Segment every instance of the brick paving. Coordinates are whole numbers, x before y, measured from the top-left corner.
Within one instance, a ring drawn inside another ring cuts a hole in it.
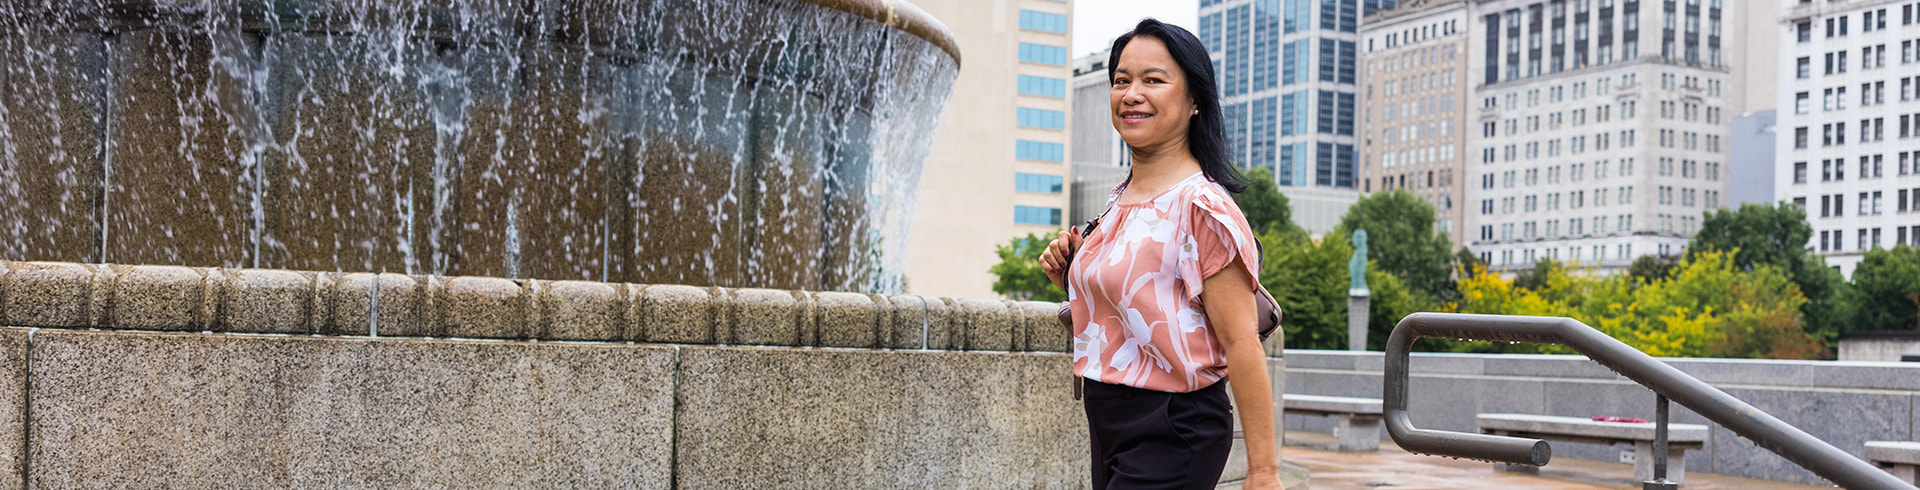
[[[1408,453],[1389,441],[1383,441],[1379,452],[1344,453],[1322,450],[1336,442],[1329,434],[1289,432],[1281,458],[1309,469],[1308,489],[1317,490],[1440,489],[1538,489],[1546,490],[1640,489],[1640,483],[1633,481],[1633,465],[1562,458],[1556,458],[1536,475],[1496,472],[1491,464]],[[1691,490],[1726,489],[1753,490],[1800,490],[1832,487],[1802,485],[1690,472],[1683,488]]]

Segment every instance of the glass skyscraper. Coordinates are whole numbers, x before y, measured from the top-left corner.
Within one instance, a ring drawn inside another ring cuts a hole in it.
[[[1247,168],[1264,167],[1271,169],[1283,191],[1289,187],[1316,187],[1353,191],[1357,176],[1356,99],[1357,33],[1360,18],[1395,6],[1396,0],[1200,0],[1200,38],[1207,47],[1221,87],[1227,127],[1237,163]]]

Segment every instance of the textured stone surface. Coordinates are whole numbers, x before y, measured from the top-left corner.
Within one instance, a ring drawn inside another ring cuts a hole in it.
[[[92,326],[95,298],[105,294],[96,294],[96,266],[65,263],[37,263],[16,262],[6,265],[11,270],[4,276],[0,276],[0,324],[15,326],[75,327]]]
[[[1864,443],[1869,440],[1884,440],[1887,434],[1900,434],[1910,429],[1900,421],[1902,415],[1911,413],[1910,395],[1880,392],[1826,393],[1821,396],[1810,396],[1806,390],[1723,388],[1727,393],[1856,457],[1864,457]],[[1721,426],[1714,425],[1713,436],[1716,447],[1712,472],[1782,481],[1821,483],[1822,479]]]
[[[803,345],[799,320],[801,316],[800,302],[795,293],[790,291],[763,289],[737,289],[728,291],[726,306],[731,310],[726,322],[731,332],[728,343],[748,345],[789,346]]]
[[[642,335],[636,336],[635,340],[670,343],[712,344],[716,342],[715,333],[716,323],[721,320],[716,318],[713,293],[716,289],[676,285],[651,285],[645,287],[640,296],[640,320]]]
[[[1073,488],[1086,484],[1085,415],[1072,399],[1067,355],[1015,355],[954,352],[840,351],[753,348],[682,348],[675,476],[682,488]]]
[[[27,412],[26,407],[29,358],[28,354],[30,331],[25,329],[0,328],[0,425],[0,463],[0,473],[6,476],[0,480],[0,490],[23,489],[24,473],[28,456],[22,452],[26,445]]]
[[[1009,314],[1013,315],[1015,341],[1013,350],[1032,352],[1068,352],[1071,348],[1071,335],[1067,329],[1060,324],[1057,318],[1058,307],[1060,303],[1023,301],[1009,301],[1008,306]]]
[[[530,334],[527,319],[529,296],[521,281],[496,278],[472,277],[453,277],[437,283],[431,294],[436,313],[436,333],[443,336],[470,338],[521,338]]]
[[[31,448],[35,457],[29,484],[37,488],[294,488],[313,487],[668,488],[672,430],[672,348],[491,342],[240,337],[236,336],[39,331],[33,341]]]
[[[213,279],[219,281],[216,287],[220,293],[215,324],[220,330],[242,332],[288,333],[320,333],[310,310],[315,304],[314,274],[272,270],[234,270],[223,272]]]
[[[963,332],[960,343],[954,348],[976,351],[1011,351],[1013,343],[1013,322],[1005,303],[994,300],[972,299],[959,299],[954,301],[954,306],[966,325],[959,330]]]
[[[209,328],[213,302],[211,285],[204,276],[206,269],[166,266],[134,266],[121,271],[114,285],[108,324],[115,328],[149,330],[201,330]]]
[[[535,338],[562,340],[620,340],[624,325],[625,301],[623,284],[575,281],[534,281],[537,298]]]
[[[1479,413],[1476,418],[1480,430],[1528,432],[1608,439],[1641,440],[1651,441],[1655,438],[1656,424],[1649,422],[1636,423],[1602,422],[1593,420],[1589,417],[1575,417],[1529,414],[1499,413]],[[1702,443],[1709,437],[1706,425],[1673,423],[1668,426],[1669,441],[1677,443]]]
[[[818,337],[816,345],[824,347],[848,347],[871,348],[878,345],[879,318],[889,315],[883,304],[876,304],[874,298],[864,294],[833,292],[822,292],[813,295]]]
[[[1920,465],[1920,442],[1902,441],[1867,441],[1865,448],[1865,453],[1867,460],[1875,462],[1883,462],[1910,465]]]
[[[894,349],[920,349],[925,347],[926,333],[932,318],[929,309],[929,298],[921,296],[907,295],[897,295],[887,299],[892,308],[890,317],[883,328],[882,347]]]

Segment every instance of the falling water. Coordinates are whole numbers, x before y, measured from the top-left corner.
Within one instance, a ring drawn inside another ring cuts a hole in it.
[[[914,189],[958,65],[932,42],[860,15],[797,0],[146,0],[21,0],[0,5],[0,259],[136,263],[520,277],[878,292],[896,292]]]

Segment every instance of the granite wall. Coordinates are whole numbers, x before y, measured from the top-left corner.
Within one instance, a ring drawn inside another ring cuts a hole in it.
[[[1867,440],[1920,440],[1920,363],[1896,363],[1675,358],[1665,362],[1858,457],[1863,455]],[[1414,354],[1410,364],[1409,413],[1416,427],[1474,432],[1476,413],[1510,412],[1584,417],[1614,416],[1654,419],[1655,396],[1651,391],[1581,356],[1535,355]],[[1287,393],[1381,398],[1384,357],[1381,352],[1288,350]],[[1688,456],[1688,471],[1801,483],[1820,483],[1824,480],[1675,403],[1671,413],[1673,422],[1709,425],[1712,434],[1702,454]],[[1554,457],[1613,461],[1631,447],[1552,442]],[[1285,416],[1288,430],[1326,430],[1325,421],[1315,417]]]
[[[1086,486],[1085,424],[1070,391],[1068,345],[1048,303],[635,284],[152,266],[0,262],[0,407],[0,488],[401,487],[548,488],[1078,488]],[[1274,391],[1281,392],[1285,376],[1280,351],[1270,348]],[[1238,480],[1245,468],[1238,460],[1223,479]]]

